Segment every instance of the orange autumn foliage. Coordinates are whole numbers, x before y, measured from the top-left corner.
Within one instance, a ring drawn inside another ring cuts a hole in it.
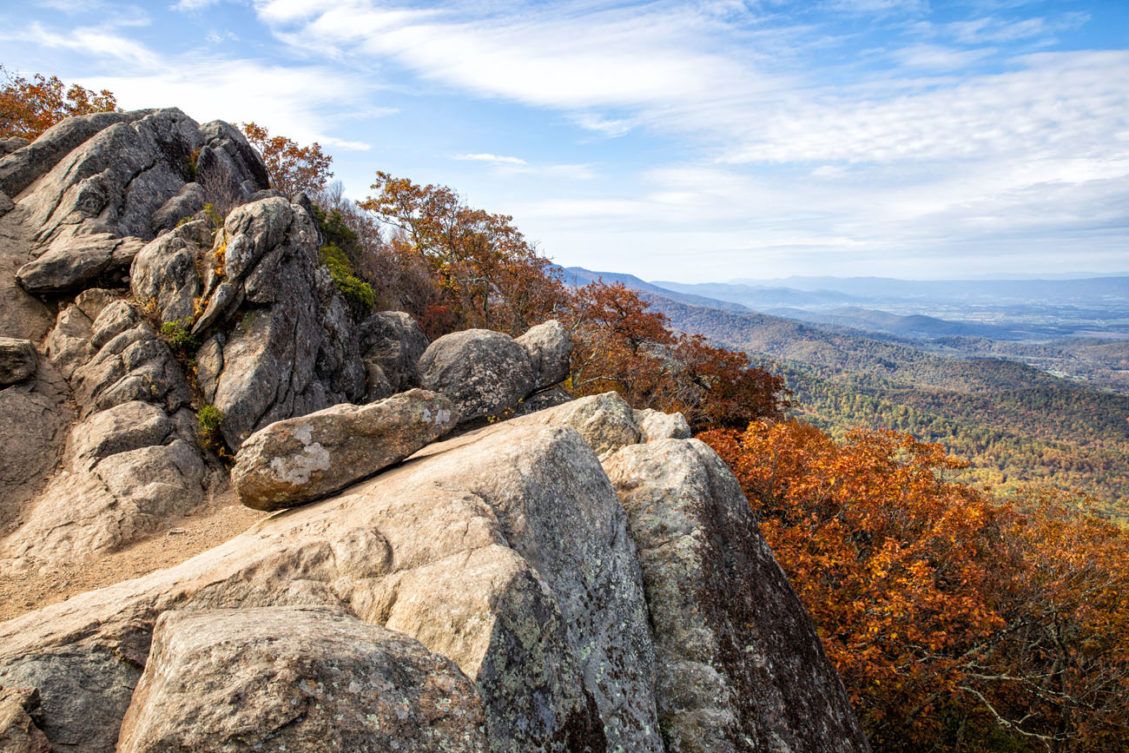
[[[333,174],[331,170],[332,157],[324,153],[317,142],[303,146],[289,138],[279,135],[271,135],[268,129],[253,122],[243,123],[242,128],[249,142],[261,153],[273,187],[289,197],[303,191],[312,197],[325,190],[328,180]]]
[[[876,751],[1117,751],[1129,748],[1129,535],[1115,527],[1071,511],[1047,492],[1027,498],[1025,506],[997,501],[944,476],[962,466],[939,447],[893,432],[854,432],[841,445],[813,426],[796,422],[754,422],[744,432],[716,431],[701,435],[732,467],[761,521],[761,529],[818,626],[828,654],[839,671]]]
[[[66,117],[118,110],[115,96],[108,89],[96,92],[74,84],[68,87],[56,76],[47,77],[37,73],[30,79],[15,74],[0,66],[0,73],[5,79],[0,92],[0,138],[18,137],[33,140],[46,130]]]

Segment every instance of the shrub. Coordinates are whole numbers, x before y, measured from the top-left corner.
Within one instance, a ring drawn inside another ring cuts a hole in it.
[[[353,306],[362,312],[372,309],[376,301],[376,295],[371,285],[358,277],[348,255],[339,247],[332,243],[328,243],[320,248],[320,254],[322,262],[327,268],[337,288]]]
[[[182,353],[195,349],[196,341],[190,330],[194,321],[189,317],[184,319],[161,323],[159,330],[159,336],[174,350]]]
[[[198,436],[202,447],[221,454],[224,447],[221,430],[224,415],[222,411],[212,404],[205,404],[197,410]]]

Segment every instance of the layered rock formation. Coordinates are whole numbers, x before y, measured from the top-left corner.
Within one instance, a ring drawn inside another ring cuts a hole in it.
[[[399,311],[360,315],[348,306],[319,259],[320,235],[308,199],[270,192],[262,162],[236,130],[221,122],[200,126],[175,109],[95,115],[65,121],[31,144],[2,144],[0,235],[0,339],[0,408],[0,448],[8,462],[0,474],[0,576],[92,560],[170,527],[232,483],[245,504],[265,509],[293,507],[184,562],[0,622],[0,744],[18,751],[432,751],[673,753],[695,751],[866,751],[866,746],[814,629],[759,535],[735,479],[711,450],[691,438],[683,417],[633,409],[613,393],[573,400],[556,385],[567,377],[571,346],[564,326],[547,321],[517,338],[481,329],[454,333],[429,343],[411,317]],[[228,213],[215,224],[205,202]],[[230,472],[213,450],[236,460]]]

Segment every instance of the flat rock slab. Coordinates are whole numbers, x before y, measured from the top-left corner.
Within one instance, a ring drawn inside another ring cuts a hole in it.
[[[457,424],[459,416],[447,398],[426,390],[414,389],[366,406],[342,404],[300,417],[273,423],[250,436],[237,453],[231,479],[243,504],[254,509],[275,510],[303,504],[343,488],[402,460],[449,431]]]
[[[150,656],[122,725],[117,750],[121,753],[223,753],[246,750],[297,753],[321,751],[428,753],[484,753],[488,750],[483,709],[474,683],[450,660],[434,654],[408,636],[365,623],[341,610],[312,607],[276,607],[164,613],[156,625]]]

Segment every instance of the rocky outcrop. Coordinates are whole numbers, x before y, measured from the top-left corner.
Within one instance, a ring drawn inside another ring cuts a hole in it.
[[[812,624],[759,533],[738,482],[716,454],[699,441],[666,440],[623,448],[604,463],[626,511],[641,563],[658,657],[656,693],[667,752],[782,751],[838,752],[868,750],[838,677],[824,654]]]
[[[22,381],[34,374],[37,367],[38,357],[34,344],[27,340],[16,338],[0,337],[0,386],[4,386]]]
[[[558,320],[550,320],[531,328],[516,340],[525,350],[532,368],[534,389],[544,389],[563,382],[568,376],[572,347],[570,334]]]
[[[25,289],[38,293],[57,293],[87,286],[93,281],[126,271],[139,249],[171,220],[163,209],[201,174],[200,155],[226,153],[234,137],[230,128],[202,127],[176,109],[95,115],[64,121],[31,144],[0,160],[0,187],[13,196],[35,181],[34,189],[19,201],[28,214],[40,256],[20,269],[16,276]],[[267,187],[261,161],[229,161],[224,169],[210,169],[210,184],[200,186],[207,199],[208,188],[235,203],[248,198],[257,190]]]
[[[295,506],[326,495],[402,460],[454,428],[458,420],[449,400],[438,394],[416,389],[364,406],[342,404],[307,415],[273,423],[249,437],[239,450],[232,473],[232,482],[243,504],[259,510],[272,510]]]
[[[487,749],[482,705],[474,684],[449,660],[432,653],[416,640],[363,622],[342,611],[312,606],[165,612],[156,624],[151,651],[121,728],[118,753],[223,752],[241,749],[269,752],[326,750],[377,753],[394,750],[406,753],[486,753]]]
[[[319,258],[319,230],[308,199],[264,191],[265,168],[238,131],[220,122],[199,126],[177,110],[160,110],[80,119],[0,158],[0,187],[17,201],[0,222],[0,311],[6,332],[37,344],[36,368],[0,391],[1,569],[8,578],[96,558],[160,530],[205,503],[228,479],[216,457],[201,450],[197,429],[216,425],[235,456],[234,485],[249,504],[268,509],[297,505],[174,567],[82,594],[0,625],[0,739],[9,747],[90,753],[192,750],[488,750],[492,753],[673,753],[677,751],[864,751],[863,742],[810,623],[757,532],[738,485],[711,450],[691,439],[683,417],[634,410],[613,393],[572,401],[554,384],[567,377],[570,342],[562,325],[547,321],[517,339],[481,329],[452,334],[430,344],[406,313],[364,313],[348,305]],[[489,425],[434,443],[460,419]],[[228,211],[221,227],[199,210],[205,201]]]

